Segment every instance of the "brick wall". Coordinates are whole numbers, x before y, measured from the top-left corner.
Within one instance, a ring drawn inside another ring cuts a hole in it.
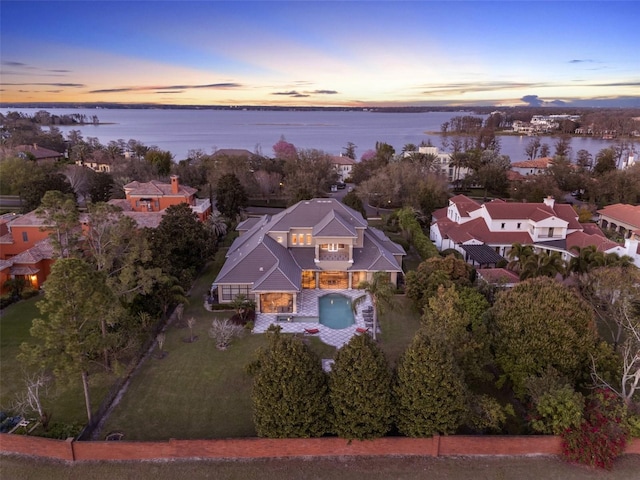
[[[367,441],[349,441],[337,438],[305,439],[261,439],[257,438],[216,440],[172,440],[161,442],[85,442],[54,440],[18,435],[0,434],[0,452],[29,455],[69,461],[125,460],[178,459],[194,458],[229,459],[284,457],[350,456],[385,456],[392,455],[415,456],[496,455],[556,455],[560,453],[561,442],[559,437],[549,436],[446,436],[420,439],[416,438],[390,437]],[[626,453],[640,454],[640,440],[636,439],[627,447]]]

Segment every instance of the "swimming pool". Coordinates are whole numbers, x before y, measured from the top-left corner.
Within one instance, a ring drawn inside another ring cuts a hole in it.
[[[351,299],[341,294],[333,293],[322,296],[318,299],[319,305],[319,309],[320,323],[332,329],[344,329],[354,324],[355,320],[353,315]]]

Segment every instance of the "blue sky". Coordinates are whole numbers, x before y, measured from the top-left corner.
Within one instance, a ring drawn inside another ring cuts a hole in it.
[[[570,1],[565,2],[359,1],[233,1],[176,2],[172,1],[1,1],[0,6],[1,102],[107,102],[171,104],[372,106],[379,105],[490,105],[548,104],[640,106],[640,2]]]

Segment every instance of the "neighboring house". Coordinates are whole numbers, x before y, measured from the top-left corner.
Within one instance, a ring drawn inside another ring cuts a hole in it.
[[[547,172],[547,169],[552,165],[553,160],[550,156],[541,158],[512,163],[511,166],[511,171],[515,172],[523,176],[533,175],[537,175],[542,174]]]
[[[627,204],[613,204],[605,207],[597,211],[599,215],[598,223],[602,228],[614,230],[625,238],[624,254],[634,258],[634,264],[640,268],[640,206],[635,206]]]
[[[339,176],[338,178],[340,182],[345,182],[351,175],[353,167],[356,162],[352,159],[348,157],[340,155],[341,156],[331,156],[331,163],[334,167]]]
[[[231,302],[240,293],[256,301],[258,311],[262,313],[298,312],[306,289],[356,289],[360,282],[371,280],[373,273],[383,271],[388,273],[390,281],[395,285],[401,272],[402,258],[406,254],[403,248],[390,240],[380,231],[369,226],[361,214],[333,198],[302,201],[275,215],[268,215],[258,218],[250,218],[237,226],[240,234],[229,249],[225,263],[211,287],[218,290],[218,298],[221,303]]]
[[[182,185],[181,186],[178,175],[172,175],[170,184],[160,182],[153,180],[149,182],[143,183],[136,181],[130,183],[124,186],[125,195],[128,206],[121,201],[112,202],[122,207],[124,211],[139,212],[161,212],[171,205],[177,205],[181,203],[187,203],[198,217],[201,221],[205,221],[211,213],[211,202],[207,199],[199,199],[195,196],[197,189]]]
[[[112,169],[112,159],[102,159],[90,158],[85,160],[77,160],[75,163],[80,166],[84,166],[94,171],[99,172],[104,172],[109,173]]]
[[[43,220],[36,215],[35,211],[22,215],[5,215],[0,220],[0,290],[4,291],[4,283],[8,280],[14,278],[24,278],[33,288],[38,289],[46,279],[50,272],[51,266],[54,261],[53,250],[49,237],[51,231]]]
[[[7,259],[17,255],[33,247],[41,241],[48,238],[51,231],[47,226],[46,221],[33,211],[23,215],[8,215],[0,221],[0,259]]]
[[[543,203],[509,203],[499,200],[481,204],[463,195],[458,195],[449,199],[449,206],[434,212],[430,233],[431,239],[440,251],[451,248],[460,252],[468,262],[482,266],[496,264],[489,255],[490,250],[503,257],[507,257],[513,244],[533,245],[537,250],[556,251],[560,252],[565,260],[575,255],[574,246],[581,247],[594,245],[599,251],[621,255],[627,254],[625,247],[606,238],[596,224],[581,224],[574,209],[569,204],[556,204],[553,198],[546,198]]]
[[[53,163],[63,159],[64,158],[64,154],[45,148],[41,147],[36,144],[31,145],[20,145],[14,148],[15,154],[20,158],[33,160],[39,163]]]
[[[640,206],[635,206],[627,204],[621,204],[616,204],[607,206],[597,211],[599,216],[598,223],[602,228],[616,231],[624,237],[629,238],[636,237],[640,238]]]

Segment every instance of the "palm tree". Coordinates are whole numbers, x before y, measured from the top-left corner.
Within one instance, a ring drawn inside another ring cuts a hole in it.
[[[527,257],[522,266],[520,277],[521,280],[542,276],[545,276],[553,278],[559,273],[564,275],[565,269],[565,263],[560,253],[556,252],[548,253],[544,251],[540,253],[535,253]]]
[[[605,261],[605,258],[602,252],[598,252],[595,246],[591,245],[586,247],[572,246],[571,250],[575,251],[577,255],[569,260],[567,268],[568,273],[582,274],[588,272],[594,268],[604,265]]]
[[[378,271],[374,273],[371,281],[364,281],[359,284],[357,288],[365,291],[371,297],[373,305],[373,339],[376,340],[377,338],[378,314],[383,312],[384,308],[393,306],[393,298],[395,290],[393,285],[389,280],[387,272]],[[364,295],[354,300],[353,306],[354,310],[366,297]]]
[[[510,261],[509,261],[507,268],[516,272],[521,272],[523,268],[524,263],[526,262],[527,258],[534,254],[533,246],[529,245],[523,245],[517,242],[512,245],[512,246],[507,255]]]
[[[226,221],[218,211],[209,217],[207,221],[207,225],[217,240],[219,239],[227,233],[227,225]]]

